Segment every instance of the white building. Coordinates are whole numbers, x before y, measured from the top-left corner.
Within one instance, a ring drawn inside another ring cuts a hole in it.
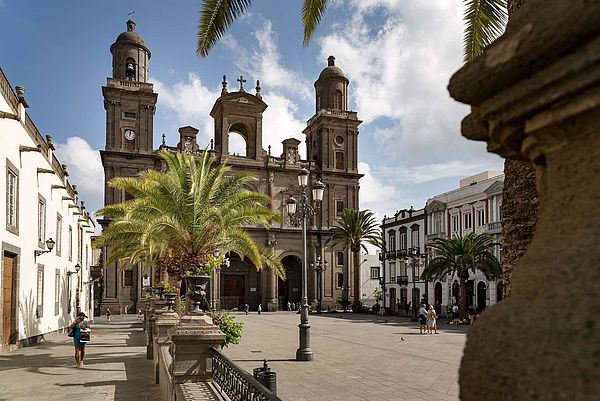
[[[360,289],[361,295],[361,301],[364,306],[371,308],[377,303],[377,298],[380,293],[381,295],[381,286],[379,281],[380,273],[380,253],[378,252],[375,254],[365,254],[361,255],[361,285]]]
[[[460,188],[433,197],[427,200],[425,209],[427,213],[427,227],[426,244],[430,243],[436,238],[450,238],[454,236],[462,236],[472,232],[492,234],[500,244],[502,231],[501,218],[502,192],[504,179],[504,175],[499,172],[488,171],[460,180]],[[470,275],[466,285],[467,295],[467,304],[479,310],[496,303],[501,297],[502,290],[501,282],[494,280],[488,281],[481,272]],[[428,283],[428,303],[441,303],[443,313],[459,299],[459,281],[458,277],[447,276],[444,280]],[[495,248],[496,257],[500,260],[500,245]]]
[[[34,343],[42,339],[44,335],[62,330],[69,325],[79,308],[91,317],[93,290],[89,267],[92,259],[90,240],[95,227],[82,202],[78,203],[76,188],[68,182],[67,166],[60,164],[53,152],[54,148],[50,135],[44,139],[24,109],[28,106],[24,96],[24,89],[17,87],[16,94],[0,68],[0,135],[1,139],[0,158],[3,173],[0,180],[0,190],[5,201],[0,203],[0,243],[1,248],[0,281],[1,317],[0,351],[20,345]]]
[[[425,254],[424,241],[425,243],[426,215],[424,209],[415,210],[411,207],[407,210],[400,210],[392,217],[384,217],[382,231],[385,247],[385,252],[382,259],[382,278],[384,290],[384,307],[388,308],[389,313],[410,316],[414,307],[421,301],[426,288],[425,283],[420,281],[419,277],[422,272],[423,266],[422,260]]]

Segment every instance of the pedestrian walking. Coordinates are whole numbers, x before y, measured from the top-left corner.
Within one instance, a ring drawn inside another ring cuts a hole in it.
[[[452,307],[452,311],[453,319],[458,319],[459,315],[459,308],[457,304],[454,304]]]
[[[424,304],[421,304],[418,313],[418,318],[420,325],[420,333],[425,335],[426,331],[427,313],[427,311]]]
[[[262,307],[261,304],[258,304],[258,309],[257,307],[258,313],[260,315],[262,311]]]
[[[436,322],[437,318],[437,314],[433,305],[432,304],[429,308],[427,315],[427,331],[429,334],[433,334],[432,331],[434,331],[436,335],[437,333],[437,327]]]
[[[128,315],[128,311],[129,305],[125,305],[124,308],[124,316],[126,317]]]
[[[246,303],[244,306],[244,310],[246,315],[248,315],[249,311],[249,304]]]
[[[106,311],[106,316],[107,322],[111,323],[111,319],[112,311],[111,313],[110,308],[107,308]]]
[[[289,300],[287,303],[287,310],[290,311],[291,309],[291,303]]]
[[[76,318],[70,326],[70,331],[68,335],[73,337],[73,343],[75,350],[75,367],[82,367],[85,354],[85,347],[87,343],[86,341],[82,341],[82,331],[91,329],[87,319],[87,317],[84,312],[79,312]]]
[[[139,308],[138,307],[137,320],[143,320],[143,313],[141,309]]]

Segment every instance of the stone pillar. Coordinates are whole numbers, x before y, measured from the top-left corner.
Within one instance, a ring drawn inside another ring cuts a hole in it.
[[[460,370],[460,400],[532,400],[575,401],[596,400],[600,392],[599,341],[600,315],[596,312],[600,287],[600,178],[600,0],[563,1],[559,0],[530,0],[511,18],[505,34],[491,45],[482,56],[464,66],[450,81],[449,89],[453,98],[472,106],[472,112],[462,123],[463,135],[470,139],[487,141],[489,150],[508,158],[532,160],[536,165],[537,183],[540,195],[540,212],[534,238],[528,251],[513,269],[511,297],[486,310],[469,333]]]
[[[266,291],[267,311],[274,312],[278,310],[277,287],[277,281],[278,279],[275,270],[269,267],[265,267],[264,270],[267,277],[266,284]]]
[[[170,342],[169,330],[180,322],[179,316],[173,312],[166,312],[159,315],[155,320],[153,337],[154,345],[153,359],[155,370],[155,377],[156,383],[158,383],[159,371],[159,351],[162,346],[168,346]]]
[[[226,337],[218,327],[212,324],[212,317],[204,315],[202,316],[185,316],[181,318],[181,323],[175,326],[170,330],[171,340],[171,345],[169,351],[172,356],[172,363],[169,369],[173,380],[173,384],[188,382],[212,381],[212,354],[209,347],[218,347]]]
[[[154,359],[154,341],[155,325],[156,321],[160,315],[166,311],[164,308],[167,302],[163,300],[155,300],[152,314],[148,317],[147,321],[148,321],[146,330],[147,336],[147,359]]]

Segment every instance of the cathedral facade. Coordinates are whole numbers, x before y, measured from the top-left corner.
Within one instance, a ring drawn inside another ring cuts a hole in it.
[[[358,134],[359,121],[356,112],[348,110],[348,80],[335,64],[335,58],[330,56],[326,67],[315,82],[315,113],[308,121],[304,130],[307,159],[302,161],[299,156],[300,141],[290,138],[283,141],[283,153],[278,157],[263,148],[263,113],[268,106],[262,99],[260,83],[256,82],[254,93],[245,92],[243,78],[238,79],[239,87],[231,91],[224,76],[221,95],[215,102],[210,114],[214,121],[214,134],[209,150],[219,163],[227,162],[233,170],[251,172],[257,179],[250,188],[272,198],[271,209],[281,216],[281,221],[274,223],[268,228],[247,228],[258,245],[269,248],[282,262],[286,271],[286,279],[282,280],[268,267],[258,270],[235,254],[229,254],[230,266],[215,271],[209,293],[213,307],[221,308],[239,308],[247,303],[254,311],[260,303],[263,310],[274,311],[287,308],[288,303],[299,303],[301,296],[302,240],[301,228],[291,223],[286,213],[284,201],[291,196],[299,200],[301,193],[297,178],[302,166],[310,170],[308,194],[310,200],[310,185],[319,178],[326,186],[321,206],[308,222],[307,243],[309,303],[314,304],[318,298],[317,271],[309,266],[319,258],[327,262],[327,269],[321,273],[323,308],[336,309],[345,287],[352,296],[351,256],[350,251],[329,245],[330,228],[335,225],[338,214],[345,208],[359,209]],[[152,54],[135,30],[135,23],[129,20],[126,31],[120,34],[110,48],[112,55],[112,76],[102,88],[106,113],[106,145],[101,154],[105,175],[105,205],[128,200],[129,195],[120,190],[109,187],[107,183],[112,177],[133,177],[148,169],[164,170],[163,160],[158,157],[159,151],[182,152],[198,156],[206,146],[197,143],[198,129],[188,126],[179,128],[179,142],[172,147],[164,142],[155,150],[153,142],[153,120],[158,96],[148,78],[148,64]],[[142,307],[146,287],[154,284],[152,266],[124,268],[117,263],[105,265],[101,314],[109,307],[113,312]],[[246,143],[244,154],[230,154],[230,136],[233,132],[240,135]],[[110,250],[109,246],[103,253],[105,262]],[[104,228],[111,219],[100,219]]]

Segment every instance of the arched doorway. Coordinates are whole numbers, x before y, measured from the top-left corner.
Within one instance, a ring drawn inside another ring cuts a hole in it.
[[[503,298],[503,284],[500,280],[498,283],[497,281],[496,294],[496,302],[500,302]]]
[[[486,308],[487,291],[487,287],[485,283],[481,280],[477,285],[477,311],[480,312]]]
[[[452,285],[452,304],[460,305],[460,286],[458,281],[454,281],[454,282]]]
[[[434,304],[436,308],[440,308],[442,303],[442,284],[439,282],[435,284],[434,291]]]
[[[466,285],[467,304],[467,308],[472,307],[474,306],[475,288],[474,280],[467,280]]]
[[[246,126],[246,124],[238,122],[231,125],[228,132],[228,146],[229,154],[253,158],[256,156],[254,147],[256,139],[253,131]]]
[[[390,313],[395,314],[397,310],[397,309],[396,288],[392,287],[389,290],[389,297]]]
[[[228,148],[230,156],[231,155],[241,156],[246,157],[247,155],[247,146],[246,141],[243,136],[239,133],[235,131],[230,131],[228,135],[229,137],[229,143]]]
[[[294,255],[288,255],[281,260],[281,261],[286,273],[286,279],[284,280],[278,277],[278,298],[279,310],[287,310],[287,306],[288,302],[299,305],[301,298],[301,290],[302,292],[301,283],[301,262],[300,258]]]
[[[245,304],[248,304],[254,310],[260,301],[259,296],[260,291],[259,284],[259,274],[256,269],[249,261],[241,259],[236,253],[231,252],[226,255],[230,261],[230,267],[221,270],[220,282],[221,304],[221,308],[226,309],[236,308],[243,310]]]

